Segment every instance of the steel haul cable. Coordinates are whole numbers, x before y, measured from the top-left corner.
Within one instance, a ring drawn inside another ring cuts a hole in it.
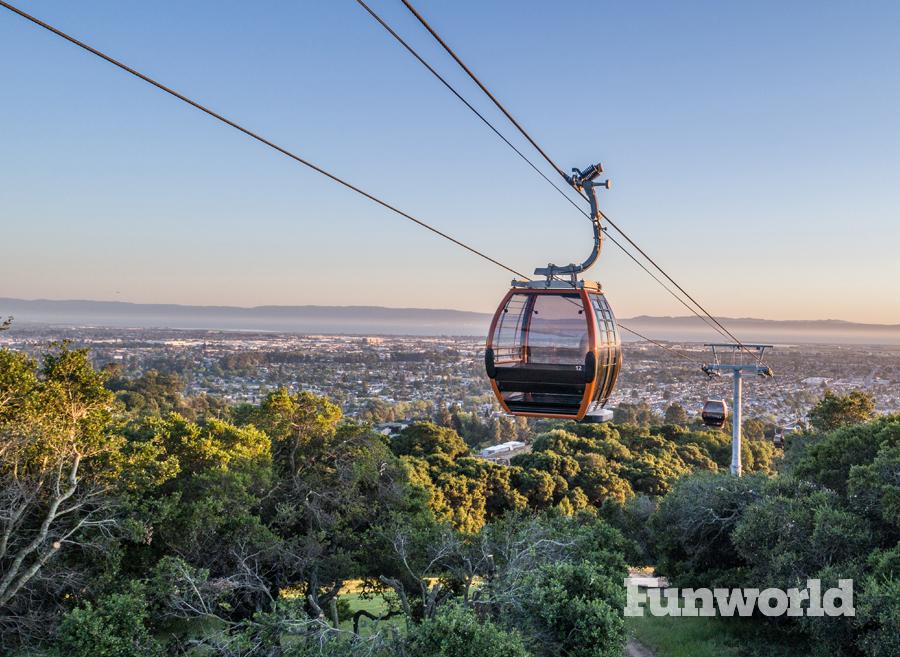
[[[363,190],[338,176],[299,156],[165,85],[98,50],[2,0],[0,5],[39,26],[169,94],[216,119],[328,178],[457,245],[482,258],[518,276],[524,275],[455,238],[399,209],[387,202]]]
[[[696,358],[691,356],[680,350],[662,343],[646,336],[616,321],[616,325],[627,332],[632,334],[663,349],[668,350],[693,363],[698,363],[702,365],[702,361]]]
[[[417,10],[406,0],[401,0],[407,8],[431,34],[445,50],[457,63],[475,83],[491,100],[495,105],[549,164],[555,169],[557,173],[565,179],[566,174],[546,153],[490,91],[446,43]]]
[[[231,127],[303,165],[407,219],[464,249],[515,275],[528,280],[527,276],[455,238],[441,231],[320,167],[201,104],[93,47],[23,11],[3,0],[0,0],[0,5],[10,11],[138,78]],[[680,352],[648,338],[616,322],[618,326],[639,337],[676,353]]]
[[[472,80],[507,118],[524,137],[557,172],[561,176],[568,181],[568,177],[561,168],[547,154],[521,125],[490,91],[408,0],[400,0],[405,6]],[[752,355],[740,340],[700,304],[658,264],[606,215],[600,210],[599,215],[604,219],[657,270],[668,280],[707,317],[744,351]]]
[[[584,216],[590,220],[590,215],[580,206],[561,188],[543,173],[540,169],[476,108],[450,83],[432,66],[378,14],[363,0],[356,0],[359,5],[457,98],[461,102],[471,111],[500,139],[524,161],[544,180],[550,185],[569,203]],[[727,339],[731,339],[729,335],[692,307],[661,280],[643,263],[612,235],[604,228],[605,236],[646,273],[670,295],[691,313],[699,318],[715,331]]]

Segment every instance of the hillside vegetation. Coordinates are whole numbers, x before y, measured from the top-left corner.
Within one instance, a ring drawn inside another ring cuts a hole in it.
[[[778,587],[815,574],[827,581],[851,573],[860,583],[858,618],[824,622],[790,621],[827,649],[888,656],[897,614],[898,424],[896,416],[861,425],[841,404],[823,409],[837,428],[795,439],[783,464],[768,440],[747,440],[743,460],[750,475],[739,481],[726,475],[731,443],[726,434],[678,426],[547,424],[533,438],[530,451],[501,466],[476,457],[454,428],[422,420],[391,439],[347,418],[333,402],[309,393],[274,389],[259,404],[228,406],[210,398],[186,400],[163,385],[144,385],[139,392],[91,366],[86,353],[60,345],[37,361],[6,349],[0,355],[0,652],[64,656],[242,655],[513,657],[622,656],[625,642],[623,581],[627,565],[651,563],[678,582],[765,582]],[[716,522],[696,522],[697,516],[711,513]]]

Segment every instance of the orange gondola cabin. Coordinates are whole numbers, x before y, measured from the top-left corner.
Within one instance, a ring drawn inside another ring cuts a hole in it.
[[[485,359],[486,371],[497,399],[505,411],[514,415],[566,418],[580,420],[597,412],[613,392],[622,362],[621,343],[613,313],[598,283],[582,280],[572,282],[550,280],[522,282],[515,281],[494,315],[486,345]]]

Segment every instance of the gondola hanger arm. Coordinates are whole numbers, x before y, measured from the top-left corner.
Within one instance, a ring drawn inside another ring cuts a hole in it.
[[[577,275],[587,270],[595,264],[601,253],[604,236],[601,221],[602,215],[600,211],[596,192],[598,188],[610,189],[610,183],[608,179],[601,182],[595,180],[603,171],[602,165],[599,163],[588,166],[583,170],[572,168],[572,175],[566,177],[567,182],[580,194],[586,196],[590,206],[590,217],[593,228],[594,245],[591,252],[585,261],[577,265],[573,263],[562,267],[551,264],[544,268],[536,268],[533,274],[547,277],[548,281],[555,277],[562,276],[569,276],[574,280]]]

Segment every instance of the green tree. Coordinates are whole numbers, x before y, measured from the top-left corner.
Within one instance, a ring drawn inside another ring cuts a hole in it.
[[[800,453],[794,456],[793,472],[798,476],[824,485],[842,494],[846,491],[851,468],[855,465],[866,465],[872,462],[882,447],[900,445],[900,414],[881,417],[867,424],[857,424],[844,426],[828,433],[822,437],[804,442],[798,446]]]
[[[873,396],[863,391],[857,390],[843,396],[827,390],[819,401],[810,411],[808,415],[809,422],[814,430],[821,433],[825,433],[841,427],[865,422],[873,418],[875,413],[875,404]]]
[[[666,408],[665,413],[664,420],[666,424],[682,426],[687,426],[689,422],[689,419],[686,411],[682,405],[678,403],[672,403]]]
[[[621,583],[627,572],[624,557],[628,544],[621,534],[591,513],[576,513],[570,517],[557,514],[534,517],[511,515],[486,527],[479,550],[492,554],[492,568],[488,575],[489,610],[522,633],[534,655],[621,655],[624,648],[624,631],[621,614],[624,603],[624,591]]]
[[[122,516],[117,499],[124,470],[131,465],[122,450],[124,440],[108,432],[116,409],[113,394],[104,388],[104,376],[92,368],[86,352],[57,345],[38,363],[24,355],[0,348],[0,628],[0,648],[15,636],[38,636],[52,628],[51,618],[73,590],[90,591],[94,583],[87,573],[113,551],[113,536],[122,528]],[[66,569],[56,581],[52,574],[55,568]]]
[[[828,567],[852,561],[860,554],[865,554],[871,545],[870,529],[864,519],[848,511],[835,493],[795,478],[783,477],[766,482],[759,499],[744,509],[732,535],[732,542],[751,570],[747,581],[765,582],[769,585],[787,589],[796,582],[821,572]],[[846,576],[853,575],[854,567]]]
[[[272,458],[276,480],[272,491],[267,496],[264,512],[267,525],[281,537],[277,563],[269,577],[280,586],[295,585],[302,590],[308,613],[315,617],[328,613],[345,579],[369,575],[368,563],[381,558],[369,548],[370,535],[395,521],[397,514],[408,514],[414,517],[423,512],[424,498],[410,487],[406,468],[390,450],[385,437],[365,426],[343,421],[339,407],[326,399],[304,392],[292,396],[283,390],[269,395],[256,410],[246,415],[246,420],[267,431],[272,439]]]
[[[861,515],[868,518],[880,536],[880,544],[889,545],[900,540],[900,444],[892,444],[884,443],[871,463],[850,466],[848,481],[848,497],[850,505]]]
[[[512,481],[516,488],[528,501],[528,507],[533,510],[539,511],[551,508],[554,502],[556,487],[554,478],[550,473],[543,470],[526,466],[522,467],[516,465],[513,470]]]
[[[306,391],[301,391],[293,395],[283,388],[268,394],[258,407],[245,408],[237,420],[239,424],[251,424],[264,431],[273,440],[272,449],[274,460],[289,472],[296,472],[304,467],[303,460],[307,452],[325,449],[333,440],[342,417],[341,408],[327,399]]]
[[[235,587],[236,579],[227,586],[233,593],[230,602],[232,615],[240,617],[270,608],[271,591],[277,591],[276,581],[260,573],[278,561],[283,542],[267,525],[262,515],[263,500],[271,495],[275,485],[270,438],[253,426],[239,427],[214,418],[198,424],[173,413],[166,417],[146,417],[128,427],[129,447],[132,451],[154,456],[147,460],[153,465],[141,473],[143,480],[136,482],[130,500],[132,524],[139,540],[129,543],[125,571],[140,578],[154,561],[170,555],[178,555],[194,566],[206,569],[212,578],[227,579],[243,570],[246,577]],[[247,563],[252,563],[257,572],[247,572]]]
[[[375,423],[392,422],[398,419],[395,406],[384,400],[375,398],[368,400],[363,411],[360,416],[362,420]]]
[[[624,653],[625,629],[621,611],[625,603],[621,580],[606,572],[601,565],[590,561],[545,564],[528,577],[524,585],[526,592],[523,609],[530,631],[525,633],[542,638],[532,644],[536,655],[568,655],[572,657],[621,657]]]
[[[870,573],[862,583],[862,591],[856,604],[857,614],[855,626],[858,632],[857,644],[867,657],[894,657],[897,653],[897,629],[900,625],[900,548],[898,543],[891,550],[881,550],[873,552],[868,559],[871,569]]]
[[[634,404],[628,403],[621,403],[613,409],[614,416],[613,421],[618,425],[631,424],[646,427],[659,424],[661,419],[656,415],[644,400]]]
[[[766,433],[768,429],[766,422],[764,420],[757,418],[747,418],[742,425],[742,436],[748,440],[762,441],[766,439]]]
[[[726,474],[701,472],[678,480],[670,493],[661,500],[657,511],[651,519],[651,546],[657,561],[657,570],[681,586],[698,586],[703,587],[722,586],[731,587],[740,585],[742,569],[746,566],[745,558],[737,551],[731,537],[747,506],[760,498],[766,479],[761,474],[749,475],[739,478]]]
[[[451,459],[469,454],[469,448],[456,431],[446,427],[442,427],[429,422],[416,422],[402,430],[393,440],[391,445],[393,452],[399,456],[426,456],[442,454]]]
[[[824,589],[836,585],[839,579],[854,580],[857,618],[803,616],[779,620],[792,633],[802,633],[819,654],[859,654],[880,657],[896,653],[896,631],[900,610],[896,573],[900,571],[898,465],[900,458],[900,415],[882,417],[867,423],[842,426],[821,436],[800,437],[780,477],[696,475],[682,479],[660,504],[651,521],[651,546],[658,569],[680,585],[733,587],[738,586],[791,588],[811,577],[820,580]]]
[[[114,367],[108,367],[103,369],[110,377],[106,383],[107,388],[116,393],[117,398],[121,400],[128,411],[137,415],[162,415],[172,412],[177,412],[194,419],[195,414],[183,396],[184,382],[177,373],[162,373],[155,370],[149,370],[133,380],[123,375],[120,370]]]

